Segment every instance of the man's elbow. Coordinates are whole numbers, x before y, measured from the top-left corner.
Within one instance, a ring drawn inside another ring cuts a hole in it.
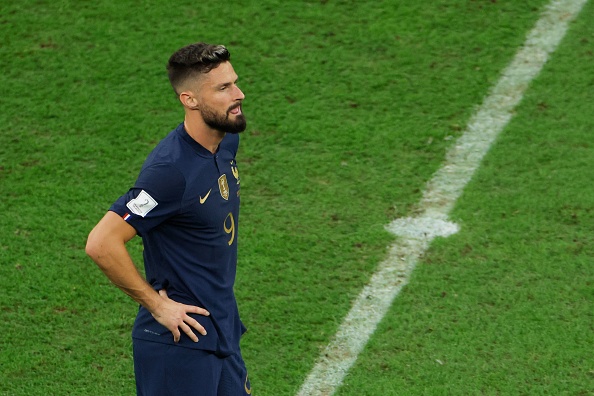
[[[103,219],[101,219],[89,234],[87,240],[85,250],[86,254],[96,263],[101,267],[105,266],[110,259],[116,256],[120,256],[125,252],[125,243],[136,235],[136,230],[115,213],[111,212],[107,212]]]
[[[106,244],[103,237],[102,237],[95,227],[89,234],[87,240],[85,248],[85,252],[95,263],[99,264],[101,257],[104,256],[104,247]]]

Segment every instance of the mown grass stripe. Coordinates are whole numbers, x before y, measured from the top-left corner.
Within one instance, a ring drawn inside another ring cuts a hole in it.
[[[447,153],[445,162],[428,183],[418,207],[417,216],[394,221],[386,227],[400,238],[391,246],[387,259],[380,264],[376,272],[357,298],[333,339],[323,352],[299,391],[298,396],[332,395],[339,386],[396,297],[407,283],[418,259],[436,236],[447,236],[458,231],[458,226],[448,221],[448,215],[455,203],[499,133],[504,129],[530,83],[539,73],[551,54],[557,47],[567,31],[569,22],[578,15],[587,0],[556,0],[548,4],[535,26],[529,33],[525,42],[477,111],[471,118],[464,133]]]

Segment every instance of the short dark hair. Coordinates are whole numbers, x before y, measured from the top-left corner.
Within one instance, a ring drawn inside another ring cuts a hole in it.
[[[199,74],[206,74],[218,66],[222,63],[230,60],[230,54],[226,47],[222,45],[213,45],[199,42],[189,45],[182,48],[175,52],[170,58],[167,65],[167,69],[170,82],[174,90],[179,94],[178,90],[183,83],[189,78]]]

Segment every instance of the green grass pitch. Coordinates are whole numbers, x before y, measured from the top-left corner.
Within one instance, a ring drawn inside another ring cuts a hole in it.
[[[248,121],[238,156],[243,188],[239,243],[240,253],[236,291],[243,320],[249,329],[241,343],[255,396],[294,395],[394,239],[383,227],[395,218],[410,216],[427,182],[443,161],[444,155],[523,42],[547,2],[543,0],[302,1],[176,2],[25,0],[0,4],[0,296],[0,395],[134,395],[130,331],[137,306],[109,282],[83,253],[87,234],[113,201],[132,184],[148,151],[184,117],[164,73],[170,53],[193,41],[227,44],[245,97],[244,108]],[[435,240],[336,394],[349,395],[585,395],[594,393],[594,267],[594,189],[591,175],[594,168],[594,73],[594,4],[589,1],[531,87],[450,215],[462,228],[456,235]],[[138,238],[129,243],[132,255],[141,265],[142,244]]]

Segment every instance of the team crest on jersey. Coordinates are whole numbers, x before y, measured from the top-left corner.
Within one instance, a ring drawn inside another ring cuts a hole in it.
[[[222,197],[226,200],[228,200],[229,196],[229,188],[227,180],[226,174],[223,174],[223,175],[219,177],[218,181],[220,193]]]

